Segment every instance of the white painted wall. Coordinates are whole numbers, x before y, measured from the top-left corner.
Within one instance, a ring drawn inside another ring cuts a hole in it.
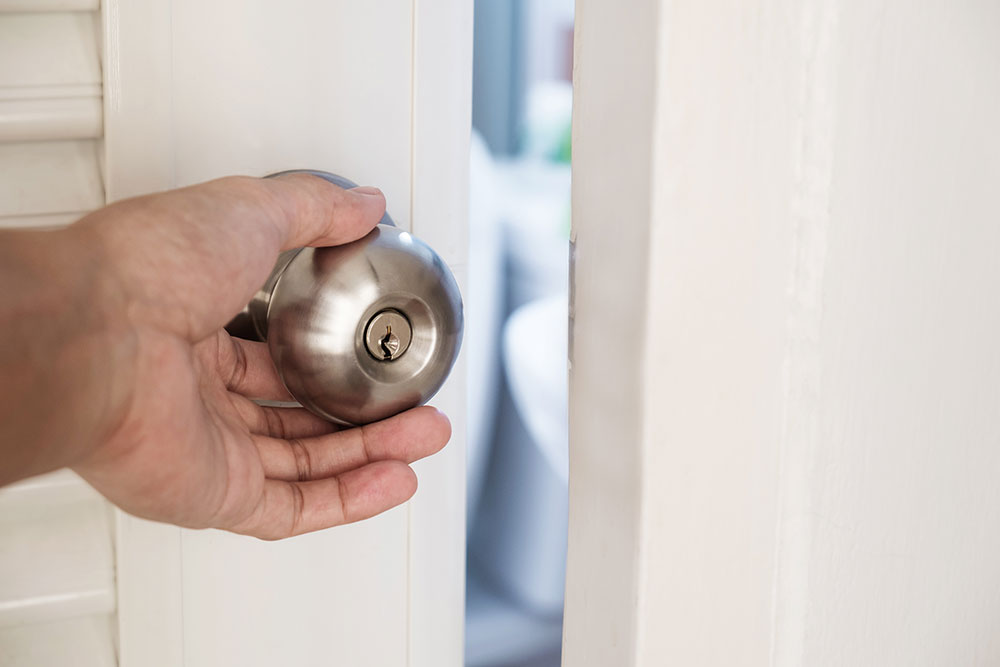
[[[995,298],[1000,240],[1000,6],[991,1],[850,3],[837,0],[729,2],[645,0],[623,13],[607,3],[578,0],[574,164],[575,291],[571,384],[571,517],[564,660],[566,665],[991,665],[1000,662],[1000,420],[1000,302]]]

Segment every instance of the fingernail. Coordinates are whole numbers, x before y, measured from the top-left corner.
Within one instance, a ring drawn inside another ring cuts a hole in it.
[[[351,191],[366,195],[382,195],[381,189],[371,186],[359,186],[357,187],[351,188]]]

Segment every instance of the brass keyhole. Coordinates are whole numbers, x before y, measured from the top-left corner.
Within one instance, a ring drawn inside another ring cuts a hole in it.
[[[410,343],[412,334],[411,326],[408,319],[400,312],[394,309],[386,309],[373,316],[366,326],[365,334],[365,344],[370,355],[379,361],[394,361],[405,353]]]

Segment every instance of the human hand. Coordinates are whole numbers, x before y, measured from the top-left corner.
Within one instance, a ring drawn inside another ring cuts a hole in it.
[[[42,336],[23,325],[25,352],[0,357],[0,365],[31,377],[26,398],[8,401],[3,420],[16,419],[14,428],[0,427],[0,435],[12,435],[23,448],[38,444],[19,466],[29,474],[69,464],[112,502],[134,515],[190,527],[216,527],[272,540],[367,518],[408,500],[416,490],[416,478],[408,464],[438,451],[451,436],[448,419],[432,408],[421,407],[365,427],[342,429],[300,408],[261,407],[251,399],[289,400],[264,343],[231,338],[222,328],[264,282],[281,250],[308,245],[336,245],[362,237],[380,220],[386,206],[381,193],[368,187],[345,191],[315,176],[295,174],[264,180],[236,176],[170,192],[120,202],[95,212],[62,232],[12,234],[3,245],[18,254],[12,270],[40,274],[44,287],[30,314],[50,316]],[[38,347],[57,361],[55,368],[34,374],[29,363]],[[0,317],[22,312],[3,294]],[[44,419],[40,428],[23,422]],[[29,400],[48,403],[48,412]],[[68,319],[59,308],[75,311]]]

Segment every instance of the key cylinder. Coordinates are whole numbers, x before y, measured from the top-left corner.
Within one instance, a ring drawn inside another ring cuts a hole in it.
[[[405,353],[409,346],[412,334],[409,322],[403,314],[394,310],[385,310],[375,315],[368,324],[365,337],[367,349],[374,358],[384,361],[391,361],[399,358]]]

